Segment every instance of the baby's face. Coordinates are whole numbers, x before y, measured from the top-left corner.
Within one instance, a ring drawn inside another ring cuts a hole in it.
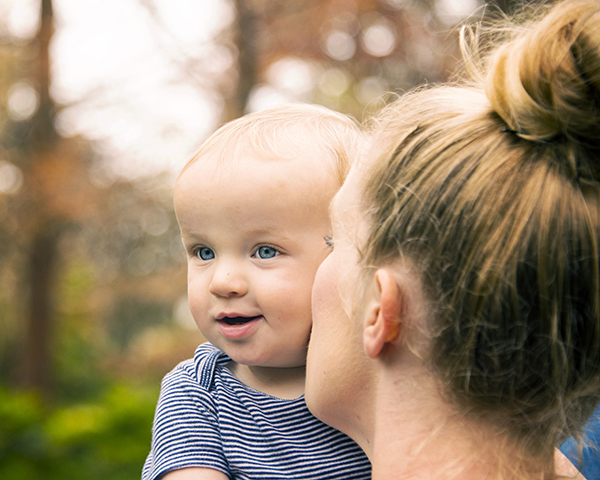
[[[204,156],[188,167],[176,184],[174,197],[175,207],[188,260],[188,298],[192,314],[204,337],[240,364],[286,368],[304,365],[311,326],[311,290],[316,270],[330,251],[323,238],[331,234],[327,207],[339,186],[333,175],[326,172],[316,159],[297,161],[284,159],[264,160],[250,153],[234,165],[217,166],[218,159]]]

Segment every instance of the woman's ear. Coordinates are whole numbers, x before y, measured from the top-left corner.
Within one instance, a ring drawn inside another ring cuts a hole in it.
[[[366,322],[363,335],[363,339],[366,352],[369,357],[373,359],[378,358],[383,351],[386,344],[393,341],[399,336],[401,324],[400,314],[401,310],[402,299],[400,290],[395,278],[388,270],[382,268],[376,271],[374,278],[377,288],[377,296],[368,304],[366,312]]]

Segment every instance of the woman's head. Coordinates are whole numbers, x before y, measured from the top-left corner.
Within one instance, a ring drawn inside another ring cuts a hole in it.
[[[407,264],[420,284],[427,308],[427,329],[431,335],[426,358],[449,403],[462,413],[486,420],[523,442],[531,450],[546,450],[568,434],[576,433],[600,397],[600,4],[594,0],[559,4],[542,22],[531,26],[491,55],[485,67],[485,85],[478,87],[438,87],[406,95],[381,114],[372,125],[372,145],[385,150],[370,153],[353,188],[362,219],[360,233],[355,235],[357,264],[368,277],[380,266]]]

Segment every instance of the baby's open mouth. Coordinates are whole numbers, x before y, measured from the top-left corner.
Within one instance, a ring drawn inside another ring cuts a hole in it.
[[[259,316],[247,317],[243,317],[237,316],[239,317],[225,317],[219,320],[219,321],[227,324],[228,325],[241,325],[249,322],[258,318],[259,318]]]

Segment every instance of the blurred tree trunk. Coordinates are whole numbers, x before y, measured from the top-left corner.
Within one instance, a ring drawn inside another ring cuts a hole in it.
[[[54,126],[55,106],[50,95],[50,67],[49,46],[54,32],[52,0],[41,0],[41,24],[34,41],[35,64],[31,80],[39,96],[39,107],[32,119],[26,151],[29,157],[25,160],[24,173],[30,180],[28,218],[24,223],[28,228],[27,261],[27,318],[19,382],[23,387],[37,390],[45,398],[51,397],[53,386],[52,349],[53,299],[55,272],[58,265],[58,245],[62,229],[60,220],[48,207],[48,200],[39,184],[42,179],[37,172],[41,165],[49,161],[59,142],[59,137]],[[49,169],[41,167],[45,172]]]
[[[51,345],[53,329],[53,304],[52,300],[54,288],[55,272],[57,265],[58,243],[59,238],[58,229],[52,226],[50,220],[47,225],[40,225],[34,233],[28,252],[29,274],[27,280],[29,288],[27,323],[23,353],[22,374],[22,383],[24,387],[33,389],[41,393],[43,397],[47,399],[51,398],[53,389],[53,358]]]
[[[235,0],[235,4],[237,12],[236,21],[238,57],[238,85],[234,94],[227,103],[225,115],[225,121],[230,121],[243,115],[252,89],[257,82],[257,61],[259,54],[257,47],[257,15],[253,8],[251,0]]]

